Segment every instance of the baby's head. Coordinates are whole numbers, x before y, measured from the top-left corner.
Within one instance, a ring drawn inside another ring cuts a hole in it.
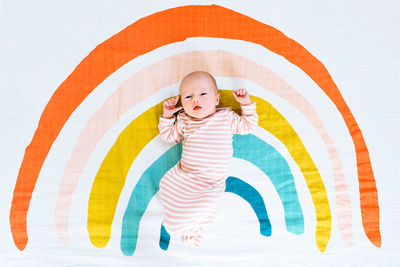
[[[181,99],[182,105],[186,113],[190,116],[199,119],[204,118],[213,114],[216,112],[216,106],[218,105],[219,101],[220,94],[218,92],[216,82],[213,76],[207,72],[201,71],[196,71],[190,73],[184,77],[181,83],[180,88]]]

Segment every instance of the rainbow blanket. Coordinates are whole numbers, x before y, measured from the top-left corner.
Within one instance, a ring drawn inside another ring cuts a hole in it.
[[[72,3],[47,1],[36,3],[6,1],[2,3],[2,30],[5,40],[2,44],[1,98],[2,156],[1,223],[2,241],[0,262],[1,266],[96,266],[103,265],[126,266],[394,266],[400,262],[395,253],[399,250],[398,206],[399,172],[398,157],[400,126],[398,105],[400,94],[395,90],[398,86],[399,36],[398,5],[389,1],[382,5],[366,0],[362,9],[342,1],[311,6],[309,2],[228,1],[224,4],[182,5],[154,0],[148,2],[119,0]],[[201,248],[189,247],[170,237],[162,225],[162,205],[159,190],[159,180],[181,157],[181,144],[172,145],[160,141],[157,127],[163,100],[179,94],[179,82],[187,73],[202,69],[215,76],[221,95],[220,106],[240,110],[230,91],[235,88],[246,88],[257,105],[259,125],[251,134],[233,137],[234,156],[217,220],[204,234]]]

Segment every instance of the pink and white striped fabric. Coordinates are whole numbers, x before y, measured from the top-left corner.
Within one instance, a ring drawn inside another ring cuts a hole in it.
[[[173,143],[182,142],[182,157],[178,164],[171,168],[160,181],[160,188],[164,209],[164,219],[163,223],[168,233],[172,236],[184,235],[184,241],[193,242],[198,246],[201,240],[201,231],[205,226],[214,222],[218,209],[218,201],[225,189],[225,181],[228,169],[233,157],[232,134],[248,134],[258,123],[258,117],[256,111],[256,103],[242,106],[242,117],[229,108],[217,109],[216,113],[204,119],[196,119],[191,117],[184,112],[179,113],[177,118],[168,119],[160,117],[159,126],[160,136],[163,141]]]

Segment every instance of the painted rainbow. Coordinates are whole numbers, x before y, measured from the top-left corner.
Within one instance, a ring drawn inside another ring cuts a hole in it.
[[[381,236],[379,226],[378,194],[367,147],[357,123],[326,68],[302,46],[276,29],[239,13],[216,5],[204,6],[183,6],[161,11],[139,20],[99,45],[82,61],[53,94],[42,114],[36,131],[25,152],[16,183],[10,213],[10,224],[15,245],[22,251],[28,243],[27,226],[27,215],[31,199],[40,171],[52,145],[70,116],[90,93],[109,76],[130,61],[159,47],[184,40],[191,37],[212,37],[247,41],[259,45],[283,57],[308,75],[330,99],[340,112],[352,138],[356,153],[362,222],[366,236],[377,247],[381,247]],[[350,245],[352,244],[352,223],[349,192],[338,153],[318,114],[306,99],[270,70],[236,54],[222,50],[193,51],[171,56],[141,70],[123,83],[91,117],[83,131],[64,171],[57,199],[55,217],[57,234],[61,242],[68,242],[68,219],[73,195],[84,167],[95,147],[102,137],[118,120],[121,115],[162,88],[176,83],[187,73],[194,70],[206,70],[217,76],[249,79],[263,88],[280,88],[271,92],[285,99],[307,118],[320,135],[327,149],[333,168],[339,230],[343,239]],[[138,116],[123,130],[104,159],[94,180],[89,198],[87,228],[91,242],[97,247],[104,247],[110,238],[116,207],[130,167],[142,149],[158,135],[157,119],[163,109],[159,103]],[[268,101],[253,95],[252,100],[256,102],[259,116],[259,126],[272,134],[283,143],[303,174],[311,195],[316,215],[316,243],[321,252],[325,251],[331,235],[332,218],[326,191],[319,172],[299,137],[287,120]],[[234,136],[234,156],[252,163],[268,176],[278,193],[284,207],[286,227],[289,232],[300,235],[304,230],[304,220],[290,168],[284,158],[270,145],[253,135]],[[182,147],[178,144],[159,157],[143,174],[133,190],[123,218],[121,242],[121,250],[126,255],[132,255],[135,251],[140,221],[149,203],[158,190],[158,183],[163,174],[179,160]],[[250,204],[258,218],[261,235],[270,236],[272,230],[265,204],[257,190],[238,177],[228,177],[226,191],[239,195]],[[169,236],[161,226],[160,231],[160,248],[168,249]],[[221,90],[223,106],[235,104],[228,90]],[[217,62],[226,62],[233,66],[241,64],[258,72],[247,72],[242,68],[225,68]],[[161,79],[159,73],[168,67],[172,70]],[[141,92],[133,90],[132,84],[140,84]],[[157,82],[143,84],[144,80]],[[274,168],[265,162],[274,162]],[[89,146],[82,147],[90,139]],[[228,22],[231,27],[224,27]]]

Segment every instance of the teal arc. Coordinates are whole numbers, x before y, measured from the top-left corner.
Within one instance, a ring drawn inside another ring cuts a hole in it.
[[[252,134],[245,135],[234,135],[233,139],[234,157],[245,160],[253,164],[257,167],[269,177],[280,198],[284,209],[286,230],[294,234],[302,234],[304,231],[304,220],[292,174],[288,164],[281,154],[274,148],[261,139]],[[148,205],[159,189],[159,182],[166,172],[176,164],[180,160],[182,151],[182,144],[178,143],[172,147],[162,155],[143,173],[133,190],[123,218],[121,236],[121,250],[123,254],[129,256],[133,255],[136,248],[140,221]],[[233,177],[227,180],[227,184],[226,191],[237,194],[250,203],[255,212],[260,223],[260,233],[267,236],[271,234],[271,228],[264,202],[261,197],[257,191],[245,182]],[[164,249],[168,248],[169,241],[169,237],[165,230],[161,226],[160,237],[160,247]]]

